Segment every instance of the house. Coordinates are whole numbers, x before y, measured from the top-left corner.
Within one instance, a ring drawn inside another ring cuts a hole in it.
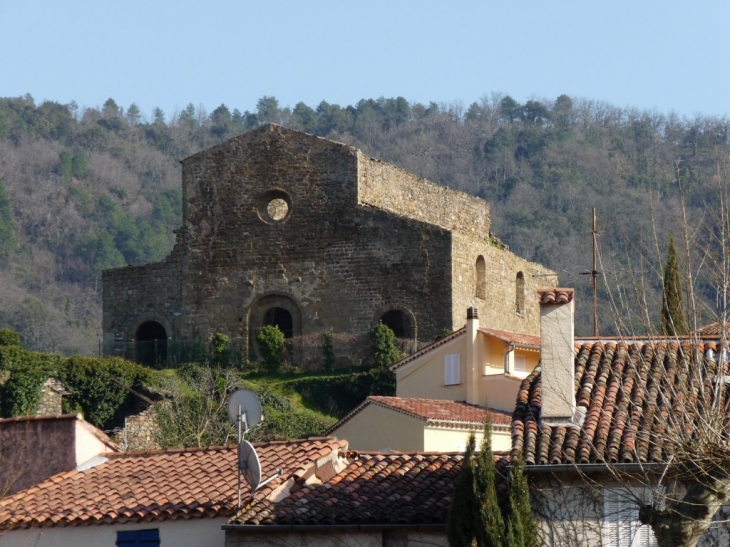
[[[346,438],[354,450],[440,451],[449,452],[464,450],[469,432],[474,431],[480,443],[485,419],[490,418],[492,422],[492,445],[494,450],[509,450],[511,446],[511,414],[522,379],[534,370],[540,359],[540,337],[480,326],[478,310],[472,307],[467,310],[466,326],[390,367],[396,377],[396,397],[370,397],[327,431],[338,438]]]
[[[182,160],[183,219],[172,253],[159,263],[103,271],[103,328],[106,353],[126,353],[130,341],[138,345],[128,356],[147,363],[166,358],[168,340],[208,339],[217,331],[254,345],[256,333],[265,325],[277,325],[287,338],[328,332],[361,335],[382,320],[401,338],[432,340],[444,329],[458,328],[465,308],[478,305],[491,326],[509,331],[537,333],[539,322],[538,306],[526,296],[535,292],[537,280],[555,273],[516,256],[490,234],[489,204],[478,198],[438,185],[367,156],[350,146],[271,124],[256,129]]]
[[[462,401],[432,399],[371,396],[326,432],[338,438],[347,439],[350,447],[360,451],[380,451],[395,450],[409,452],[464,452],[469,432],[475,432],[477,443],[481,443],[484,423],[488,417],[492,423],[492,446],[495,451],[509,451],[511,447],[511,413],[468,404]]]
[[[463,456],[459,454],[422,454],[360,453],[350,451],[341,455],[347,464],[339,473],[322,482],[304,483],[279,496],[258,497],[225,526],[226,547],[285,545],[289,547],[322,546],[434,546],[447,546],[445,524],[454,483]]]
[[[669,440],[674,435],[688,435],[689,447],[696,443],[696,461],[701,465],[704,458],[701,443],[707,431],[695,438],[691,436],[693,427],[711,428],[712,408],[726,408],[714,397],[727,390],[727,363],[717,342],[685,338],[620,340],[585,339],[576,344],[573,337],[574,297],[572,289],[547,289],[539,291],[541,309],[541,365],[522,381],[512,421],[512,457],[523,457],[533,488],[533,510],[539,517],[548,545],[643,546],[656,545],[651,528],[639,521],[639,503],[659,505],[686,492],[688,474],[676,475],[671,465],[688,456],[675,453],[676,445]],[[703,536],[700,545],[728,545],[730,534],[726,524],[727,512],[720,510],[720,522]],[[715,428],[719,442],[727,443],[723,427]],[[694,422],[691,411],[700,412],[703,423]],[[707,413],[701,411],[702,401],[707,401]],[[725,409],[718,416],[726,424]]]
[[[0,547],[36,546],[41,547],[57,547],[75,545],[111,546],[116,545],[165,545],[200,547],[225,545],[222,527],[237,510],[237,450],[234,446],[210,448],[100,454],[85,464],[54,475],[26,489],[0,500]],[[255,496],[275,499],[297,484],[328,480],[342,470],[345,461],[337,454],[347,449],[347,443],[329,438],[313,438],[299,441],[261,443],[256,446],[264,477],[272,476],[280,468],[281,475],[259,489]],[[242,502],[246,507],[253,498],[244,482]]]
[[[72,470],[88,461],[100,453],[117,451],[119,447],[105,434],[84,420],[80,414],[28,416],[0,419],[0,497],[25,489],[54,475]]]

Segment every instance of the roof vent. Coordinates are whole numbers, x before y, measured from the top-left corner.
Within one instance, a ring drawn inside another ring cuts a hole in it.
[[[469,307],[467,310],[467,319],[479,319],[478,310],[476,307]]]

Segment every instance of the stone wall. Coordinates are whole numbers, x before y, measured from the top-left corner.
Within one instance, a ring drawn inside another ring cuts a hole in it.
[[[156,412],[154,407],[151,407],[146,410],[136,415],[130,416],[125,418],[125,424],[124,428],[116,431],[112,436],[112,440],[121,446],[123,451],[127,452],[138,451],[159,450],[160,446],[155,439],[159,431],[156,421]]]
[[[487,202],[471,195],[442,186],[407,172],[397,167],[366,156],[358,151],[358,203],[370,206],[452,231],[456,231],[478,237],[488,237],[490,226],[489,206]]]
[[[50,378],[44,382],[41,388],[41,393],[38,408],[35,414],[38,416],[59,415],[63,413],[62,406],[62,400],[64,395],[68,394],[63,385],[57,378]]]
[[[484,327],[497,328],[513,332],[540,334],[540,313],[538,300],[536,296],[538,288],[553,285],[558,279],[556,274],[543,266],[524,260],[508,250],[497,246],[486,237],[476,237],[459,233],[454,235],[452,260],[453,274],[453,315],[455,319],[455,327],[459,328],[465,324],[466,310],[473,306],[479,310],[480,324]],[[522,271],[524,282],[524,305],[518,311],[517,300],[517,274]],[[483,281],[478,278],[482,275],[477,266],[477,262],[481,256],[484,260]],[[481,286],[482,290],[478,292],[477,287]]]
[[[133,340],[138,326],[145,321],[158,321],[172,338],[207,339],[217,331],[253,343],[268,310],[281,307],[292,316],[292,335],[322,333],[364,334],[389,310],[401,311],[413,327],[407,336],[429,341],[443,329],[461,326],[467,306],[488,307],[473,300],[473,263],[480,252],[489,258],[489,326],[535,332],[537,312],[529,308],[521,317],[512,312],[516,271],[537,272],[548,271],[519,259],[509,252],[489,245],[489,208],[485,201],[425,181],[400,169],[366,157],[355,148],[269,124],[183,160],[183,223],[174,252],[165,262],[104,272],[104,341]],[[527,276],[528,291],[533,289],[533,278]]]

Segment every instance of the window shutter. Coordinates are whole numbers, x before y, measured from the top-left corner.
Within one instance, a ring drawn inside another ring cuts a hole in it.
[[[604,519],[602,545],[606,547],[656,547],[656,541],[650,526],[641,524],[639,520],[639,510],[633,496],[641,496],[643,503],[650,503],[652,496],[651,490],[646,488],[638,488],[628,491],[624,488],[604,488],[603,492],[604,504]]]
[[[446,355],[444,359],[445,366],[444,369],[444,385],[455,385],[460,383],[460,354],[453,354],[451,355]]]
[[[159,529],[154,529],[150,530],[122,531],[117,532],[116,546],[133,547],[160,547],[160,542]]]
[[[523,356],[519,355],[515,355],[514,361],[515,365],[515,371],[521,372],[525,372],[526,370],[526,358]]]

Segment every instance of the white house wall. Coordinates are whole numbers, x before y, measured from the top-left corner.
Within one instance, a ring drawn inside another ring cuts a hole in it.
[[[160,529],[161,547],[223,547],[225,542],[225,534],[221,527],[227,522],[228,518],[199,518],[187,520],[173,520],[120,525],[102,524],[83,526],[55,527],[46,527],[27,530],[14,530],[0,533],[0,547],[113,547],[116,543],[117,531],[125,531],[155,529]]]

